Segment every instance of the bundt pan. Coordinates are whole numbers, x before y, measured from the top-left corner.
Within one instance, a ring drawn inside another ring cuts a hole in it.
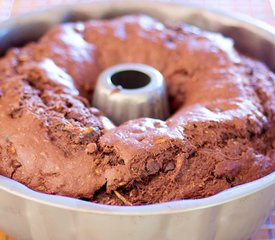
[[[16,238],[21,240],[40,239],[61,239],[125,240],[169,240],[186,239],[195,240],[199,239],[210,240],[216,239],[225,240],[246,240],[252,235],[275,206],[275,171],[269,175],[258,180],[226,190],[211,197],[195,200],[184,200],[144,206],[112,206],[96,204],[75,199],[38,193],[12,180],[0,176],[0,228]],[[67,21],[85,20],[91,18],[103,18],[132,13],[144,13],[162,20],[183,21],[197,26],[203,29],[222,33],[233,38],[238,49],[263,61],[275,72],[275,31],[272,27],[249,18],[240,16],[227,14],[206,9],[197,8],[164,1],[94,1],[87,4],[64,6],[15,18],[0,24],[0,50],[2,55],[9,47],[21,45],[40,36],[52,25]]]

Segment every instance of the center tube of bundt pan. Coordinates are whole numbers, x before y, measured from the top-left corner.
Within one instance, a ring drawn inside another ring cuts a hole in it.
[[[169,109],[166,85],[162,74],[157,70],[150,66],[142,64],[120,64],[109,68],[102,72],[98,78],[93,97],[93,105],[102,111],[110,119],[117,125],[119,125],[128,120],[144,117],[155,118],[155,119],[166,120],[169,116]]]

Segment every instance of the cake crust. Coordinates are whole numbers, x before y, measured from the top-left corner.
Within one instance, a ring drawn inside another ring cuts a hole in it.
[[[215,33],[205,32],[194,27],[183,24],[164,24],[150,17],[142,16],[125,16],[110,20],[93,20],[83,23],[67,23],[52,28],[37,42],[30,43],[23,47],[10,49],[4,57],[0,59],[0,174],[20,182],[37,191],[85,199],[99,203],[119,205],[135,205],[156,203],[183,199],[207,197],[234,186],[255,180],[275,171],[275,75],[263,64],[235,51],[232,40]],[[141,63],[153,66],[163,74],[166,81],[172,115],[165,121],[147,118],[135,119],[116,126],[99,110],[90,106],[89,100],[92,96],[97,77],[106,68],[119,63]]]

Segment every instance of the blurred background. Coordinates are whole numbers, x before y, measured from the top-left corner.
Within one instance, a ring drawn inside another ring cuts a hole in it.
[[[177,2],[183,4],[190,4],[198,6],[214,8],[215,9],[219,9],[235,13],[241,13],[250,16],[267,23],[275,27],[275,0],[170,0],[172,2]],[[34,10],[47,8],[52,6],[68,4],[76,4],[82,2],[89,2],[93,0],[0,0],[0,22],[8,19],[11,17],[30,12]],[[265,223],[261,227],[255,235],[250,240],[275,240],[275,210],[267,219]],[[6,240],[13,238],[9,237],[0,229],[0,240]],[[169,0],[162,0],[163,1],[169,2]],[[135,1],[133,0],[126,0],[129,1]]]
[[[275,20],[274,16],[275,12],[275,0],[174,0],[170,0],[175,2],[191,4],[199,6],[203,6],[225,10],[233,12],[243,13],[254,17],[258,19],[266,22],[274,26],[275,26]],[[0,0],[0,21],[19,14],[25,13],[31,11],[35,9],[40,9],[45,8],[51,6],[65,4],[73,4],[81,2],[88,2],[92,0]],[[169,0],[161,0],[164,1],[169,2]],[[128,0],[126,1],[132,1]]]

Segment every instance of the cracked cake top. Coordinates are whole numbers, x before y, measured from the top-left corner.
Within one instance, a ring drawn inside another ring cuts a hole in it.
[[[200,198],[212,195],[231,187],[257,179],[275,171],[275,76],[265,65],[234,50],[233,41],[217,33],[209,33],[184,24],[164,24],[150,17],[142,16],[125,16],[110,20],[91,20],[87,22],[67,23],[52,28],[37,42],[32,42],[21,48],[10,49],[0,61],[0,174],[18,181],[37,191],[86,199],[99,203],[121,205],[134,205],[155,203],[190,198]],[[116,126],[99,110],[89,105],[98,75],[106,68],[121,63],[142,63],[152,66],[160,71],[165,78],[168,92],[171,115],[166,121],[147,118],[135,119]]]

